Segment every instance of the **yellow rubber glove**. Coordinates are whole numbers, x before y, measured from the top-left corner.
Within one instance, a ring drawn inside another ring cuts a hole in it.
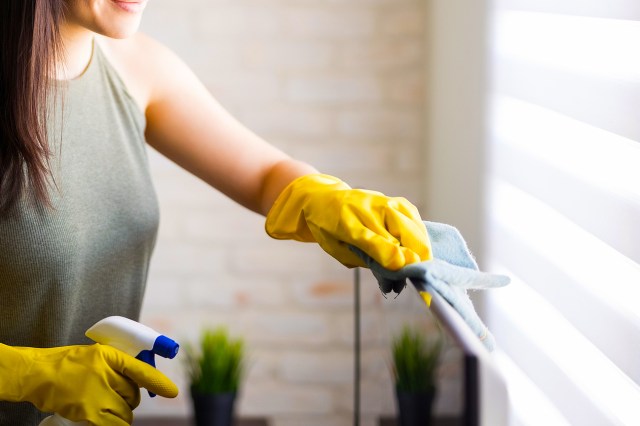
[[[396,270],[410,263],[431,259],[431,249],[426,229],[415,206],[403,198],[392,198],[378,192],[353,189],[336,177],[319,174],[312,174],[298,178],[288,185],[279,196],[268,213],[265,226],[266,232],[272,237],[278,239],[291,239],[308,242],[317,242],[324,250],[347,267],[366,266],[349,248],[350,245],[359,248],[387,269]]]
[[[140,404],[140,387],[144,387],[159,395],[171,398],[177,396],[178,390],[175,384],[163,374],[151,366],[109,346],[98,344],[86,346],[69,346],[43,349],[37,348],[13,347],[0,344],[0,400],[15,402],[30,402],[43,412],[54,412],[69,420],[76,421],[86,420],[93,425],[130,425],[133,420],[132,410]]]

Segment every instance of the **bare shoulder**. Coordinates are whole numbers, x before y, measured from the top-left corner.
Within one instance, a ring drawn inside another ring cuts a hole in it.
[[[136,100],[144,111],[158,91],[166,89],[176,77],[189,73],[188,68],[177,55],[164,45],[151,37],[143,33],[138,33],[126,39],[113,39],[100,36],[97,41],[112,65],[120,75],[130,93]]]

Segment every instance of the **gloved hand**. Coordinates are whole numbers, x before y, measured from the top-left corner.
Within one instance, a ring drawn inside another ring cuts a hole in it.
[[[398,294],[405,286],[407,278],[411,281],[419,292],[425,292],[423,296],[436,293],[443,297],[462,317],[483,343],[488,350],[493,350],[495,341],[492,335],[475,311],[473,304],[467,293],[467,289],[485,289],[501,287],[507,285],[510,280],[507,276],[486,273],[478,271],[478,266],[460,232],[454,227],[446,224],[431,222],[424,222],[432,244],[433,260],[412,264],[397,271],[389,271],[377,264],[368,256],[356,248],[353,249],[367,264],[378,281],[380,287],[384,294],[389,293],[392,289]],[[426,296],[425,302],[430,305],[430,296]]]
[[[132,410],[140,404],[140,387],[144,387],[159,395],[170,398],[177,396],[178,390],[175,384],[163,374],[151,366],[109,346],[98,344],[86,346],[68,346],[42,349],[38,348],[12,347],[0,344],[0,400],[15,402],[30,402],[43,412],[54,412],[69,420],[76,421],[86,420],[93,425],[130,425],[133,420]]]
[[[300,177],[288,185],[279,196],[267,215],[265,227],[268,234],[275,239],[292,239],[308,242],[316,242],[328,253],[348,267],[366,266],[362,260],[350,250],[349,246],[357,247],[387,269],[397,270],[408,264],[431,259],[431,251],[428,236],[417,209],[404,198],[392,198],[378,192],[353,189],[339,179],[328,175],[314,174]]]

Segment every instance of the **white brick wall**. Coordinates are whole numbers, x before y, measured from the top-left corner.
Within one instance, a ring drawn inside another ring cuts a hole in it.
[[[424,192],[421,167],[424,132],[425,37],[424,0],[192,0],[184,2],[153,0],[148,6],[142,29],[171,47],[189,64],[213,94],[233,114],[268,141],[325,172],[338,175],[353,186],[383,191],[389,195],[404,196],[423,208]],[[151,151],[151,164],[161,205],[161,229],[151,270],[142,320],[183,341],[196,339],[203,325],[224,324],[247,340],[251,364],[239,402],[240,415],[269,416],[274,426],[351,424],[353,399],[353,275],[312,244],[270,240],[263,232],[263,218],[241,208]],[[362,388],[363,425],[374,425],[378,416],[395,412],[389,364],[389,336],[405,322],[421,321],[427,331],[431,326],[413,294],[407,291],[396,300],[383,300],[374,281],[365,270],[363,274],[362,304],[363,377]],[[137,414],[186,416],[190,411],[187,384],[179,361],[161,361],[159,366],[180,384],[181,396],[173,401],[144,398]]]

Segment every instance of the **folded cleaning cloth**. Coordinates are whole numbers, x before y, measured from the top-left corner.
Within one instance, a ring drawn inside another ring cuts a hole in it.
[[[350,248],[364,260],[377,280],[383,293],[389,293],[392,289],[398,294],[405,286],[407,277],[419,291],[436,292],[444,298],[461,316],[490,351],[495,347],[495,341],[492,335],[477,314],[471,301],[467,294],[467,289],[482,289],[506,286],[510,281],[509,277],[499,275],[480,272],[476,263],[459,231],[455,227],[445,224],[425,221],[432,248],[433,260],[410,264],[397,271],[390,271],[384,268],[363,252],[355,247]]]

